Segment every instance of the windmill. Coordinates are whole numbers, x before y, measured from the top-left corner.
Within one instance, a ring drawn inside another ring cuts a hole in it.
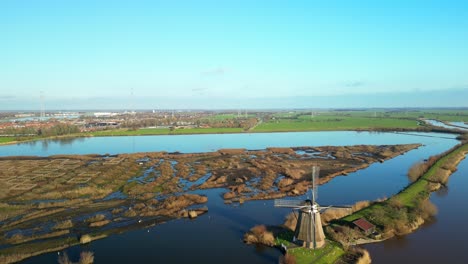
[[[316,181],[318,178],[320,168],[317,166],[313,166],[312,171],[312,181],[311,198],[304,201],[296,200],[277,199],[273,202],[275,207],[291,208],[293,210],[297,210],[298,212],[297,222],[293,239],[294,242],[298,240],[303,242],[303,247],[316,249],[325,246],[325,237],[321,222],[320,212],[330,208],[352,208],[349,206],[320,206],[316,203],[317,193]]]

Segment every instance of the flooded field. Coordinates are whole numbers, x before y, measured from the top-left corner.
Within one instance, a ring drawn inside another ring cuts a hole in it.
[[[193,191],[189,192],[209,197],[206,205],[210,211],[193,220],[181,219],[154,226],[145,226],[119,234],[112,235],[104,239],[95,241],[88,245],[71,247],[67,251],[75,261],[78,257],[79,253],[84,250],[94,251],[97,263],[114,261],[137,260],[144,262],[156,261],[169,262],[182,262],[191,260],[199,262],[218,263],[221,254],[227,256],[226,263],[252,262],[259,263],[276,263],[279,252],[274,250],[244,245],[241,240],[244,232],[256,224],[280,224],[289,210],[273,208],[272,200],[256,201],[248,201],[243,204],[225,204],[223,196],[226,192],[225,188]],[[320,187],[319,202],[326,204],[351,204],[360,200],[370,200],[392,195],[408,183],[406,172],[413,163],[442,152],[457,144],[453,135],[429,134],[408,135],[388,133],[318,132],[311,133],[254,134],[260,141],[248,141],[249,135],[213,135],[225,137],[226,142],[225,146],[217,139],[219,148],[238,147],[253,149],[263,146],[313,146],[370,144],[374,145],[387,144],[420,143],[422,147],[382,163],[374,163],[367,168],[341,177],[337,177]],[[161,137],[141,137],[144,139],[135,139],[135,149],[145,148],[141,143],[147,144],[153,140],[154,150],[166,142],[160,141]],[[25,261],[25,263],[50,263],[57,260],[57,252],[38,256]],[[43,149],[40,142],[35,145],[19,146],[24,149],[31,149],[31,154],[24,151],[26,156],[35,153],[49,153],[51,149]],[[92,138],[72,143],[73,151],[88,153],[86,140],[96,140]],[[184,147],[194,152],[204,150],[198,139],[193,145]],[[113,147],[102,143],[101,152],[112,152]],[[193,136],[175,136],[185,143],[191,141]],[[118,142],[124,142],[130,138],[110,138]],[[125,148],[121,143],[120,147],[123,153]],[[57,145],[52,148],[57,152]],[[232,140],[229,136],[237,136]],[[286,138],[284,134],[291,135]],[[80,146],[80,142],[85,144]]]

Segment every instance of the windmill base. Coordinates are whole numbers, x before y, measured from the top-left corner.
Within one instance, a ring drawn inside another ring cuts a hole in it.
[[[314,249],[314,243],[312,242],[305,242],[304,240],[303,245],[304,248]],[[317,241],[316,244],[316,248],[321,248],[325,245],[325,241],[323,240],[321,241]]]

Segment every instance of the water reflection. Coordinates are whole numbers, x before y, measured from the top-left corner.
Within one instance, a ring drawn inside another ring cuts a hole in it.
[[[444,137],[448,144],[457,136],[453,134],[431,133],[413,133],[409,134],[373,132],[332,131],[330,132],[302,132],[280,133],[255,133],[200,135],[127,136],[115,137],[62,138],[20,143],[15,145],[0,146],[0,156],[26,155],[31,156],[45,156],[65,154],[103,154],[108,153],[113,154],[135,152],[141,152],[162,151],[173,152],[177,151],[187,153],[215,151],[222,148],[233,148],[264,149],[268,147],[328,146],[345,146],[365,144],[372,145],[421,143],[426,145],[433,144],[446,144],[439,137]],[[47,142],[44,146],[41,142]],[[434,139],[429,137],[438,137]]]
[[[449,191],[449,187],[447,186],[442,185],[442,187],[438,190],[435,192],[435,194],[437,197],[442,198],[448,195]]]

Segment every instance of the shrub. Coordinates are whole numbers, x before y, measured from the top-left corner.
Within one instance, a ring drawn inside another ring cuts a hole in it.
[[[86,252],[81,252],[80,257],[80,259],[79,264],[92,264],[94,261],[94,254],[93,252],[85,251]]]
[[[80,238],[80,243],[83,244],[90,243],[92,241],[92,237],[89,235],[82,235]]]
[[[369,254],[368,251],[362,248],[355,247],[351,247],[342,258],[340,262],[341,263],[348,263],[365,264],[369,264],[371,263],[371,259]]]
[[[419,162],[413,165],[412,165],[408,172],[408,177],[411,182],[415,182],[417,180],[426,172],[428,167],[427,166],[425,163]]]
[[[427,199],[422,201],[421,201],[417,207],[420,215],[423,219],[429,219],[437,214],[438,210],[436,206]]]
[[[293,255],[286,253],[285,255],[281,255],[279,261],[280,264],[296,264],[296,259]]]
[[[457,167],[452,164],[445,164],[445,165],[441,167],[446,170],[453,172],[452,173],[457,171]]]
[[[267,232],[267,229],[265,225],[256,225],[258,226],[254,226],[250,231],[256,236],[260,236],[264,233]]]
[[[372,262],[371,259],[370,255],[368,251],[364,249],[360,249],[360,253],[362,254],[358,260],[357,260],[356,264],[370,264]]]
[[[273,246],[275,241],[275,239],[272,233],[273,232],[267,231],[267,228],[263,225],[257,225],[244,235],[244,242],[245,242],[249,244],[263,244],[269,246]]]
[[[395,197],[391,198],[388,202],[389,206],[395,209],[401,209],[405,206],[404,205],[401,201],[401,200]]]

